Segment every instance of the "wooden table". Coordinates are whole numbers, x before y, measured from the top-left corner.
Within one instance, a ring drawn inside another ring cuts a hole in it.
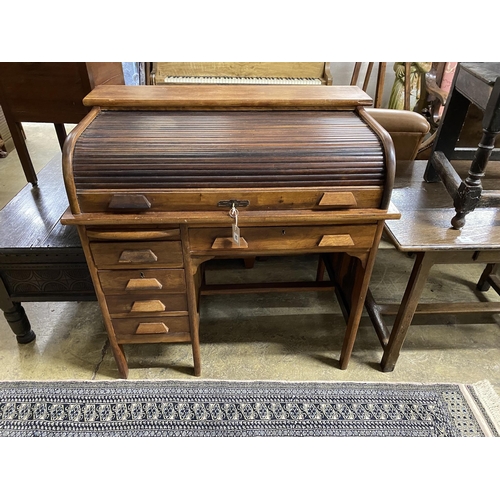
[[[482,181],[495,145],[495,140],[500,131],[500,62],[484,62],[482,63],[460,63],[457,68],[452,86],[438,130],[433,149],[424,174],[427,182],[435,182],[442,180],[453,201],[456,212],[451,219],[452,227],[460,229],[465,225],[465,217],[477,207],[500,206],[500,193],[495,190],[483,190]],[[482,124],[483,133],[474,155],[469,170],[461,177],[450,162],[451,158],[466,158],[455,149],[471,102],[484,113]]]
[[[69,226],[62,226],[59,221],[68,204],[62,177],[61,154],[57,154],[39,173],[40,187],[33,188],[28,183],[0,212],[0,306],[19,343],[27,343],[36,339],[21,302],[97,300],[76,228]]]
[[[450,313],[500,313],[500,303],[490,302],[455,303],[449,302],[426,304],[419,303],[421,294],[432,267],[437,264],[456,264],[485,263],[485,271],[478,284],[478,289],[485,289],[487,283],[495,284],[495,278],[490,275],[493,265],[500,262],[500,210],[495,208],[480,208],[469,214],[468,224],[459,231],[452,228],[450,222],[454,209],[448,206],[446,189],[442,183],[427,183],[422,179],[426,161],[419,161],[403,165],[398,165],[392,201],[401,213],[401,220],[386,220],[386,234],[400,252],[415,254],[415,262],[400,305],[377,304],[372,294],[368,292],[366,307],[384,350],[381,366],[383,371],[393,371],[413,318],[416,312],[441,314]],[[382,316],[396,312],[396,319],[390,332]],[[489,187],[500,181],[498,172],[489,178]],[[467,165],[463,162],[456,162],[457,170],[462,171]]]

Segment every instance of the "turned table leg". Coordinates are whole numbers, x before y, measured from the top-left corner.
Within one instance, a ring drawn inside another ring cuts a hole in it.
[[[0,278],[0,307],[3,311],[6,319],[10,327],[16,336],[18,344],[26,344],[35,340],[36,336],[32,329],[23,307],[19,302],[13,302],[10,298],[8,293],[2,280]]]
[[[452,218],[451,224],[455,229],[459,229],[463,227],[465,223],[465,216],[476,208],[481,197],[482,191],[482,179],[490,157],[495,145],[495,141],[498,131],[485,128],[483,131],[483,135],[476,152],[466,179],[460,185],[454,198],[454,206],[457,214]]]

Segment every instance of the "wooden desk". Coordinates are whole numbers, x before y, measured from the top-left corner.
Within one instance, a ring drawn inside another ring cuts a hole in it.
[[[180,342],[191,343],[195,376],[201,374],[199,335],[199,298],[203,290],[203,263],[217,257],[242,258],[269,255],[319,254],[325,257],[326,266],[344,305],[347,324],[340,359],[341,370],[347,368],[357,331],[381,233],[386,219],[400,217],[390,204],[395,162],[391,137],[363,109],[373,101],[358,87],[250,85],[107,87],[96,88],[83,102],[95,108],[72,132],[65,144],[63,168],[70,208],[61,221],[77,226],[120,375],[126,379],[128,370],[123,344]],[[239,209],[237,222],[233,209]]]
[[[61,154],[55,157],[40,171],[39,176],[42,182],[37,189],[27,185],[0,212],[0,306],[19,343],[27,343],[34,340],[35,336],[21,303],[24,302],[97,300],[76,228],[69,226],[62,226],[59,221],[68,204],[62,177]]]
[[[421,179],[426,164],[425,160],[398,166],[392,201],[401,213],[401,220],[387,220],[386,225],[386,234],[400,252],[415,254],[415,262],[402,300],[400,305],[377,304],[370,290],[367,295],[366,307],[384,350],[381,366],[383,371],[393,371],[415,312],[440,314],[445,313],[500,313],[500,303],[489,302],[457,303],[452,302],[427,304],[419,303],[420,297],[432,267],[437,264],[459,264],[477,263],[492,264],[500,262],[500,210],[492,208],[477,209],[469,215],[468,224],[458,232],[450,226],[451,215],[455,210],[447,205],[447,192],[442,184],[428,184]],[[477,289],[482,289],[485,283],[490,279],[488,275],[492,266],[487,266]],[[392,330],[389,330],[383,318],[387,314],[396,315]],[[488,180],[491,185],[499,182],[498,174]],[[462,162],[456,162],[462,172],[467,165]]]

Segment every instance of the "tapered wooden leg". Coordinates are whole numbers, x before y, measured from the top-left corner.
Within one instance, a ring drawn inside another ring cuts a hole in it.
[[[38,180],[25,140],[21,124],[15,123],[13,125],[9,124],[10,129],[13,141],[27,181],[35,187],[38,185]]]
[[[190,330],[194,370],[194,376],[201,376],[201,361],[199,337],[199,316],[198,309],[199,291],[195,283],[195,277],[199,271],[202,275],[199,277],[200,283],[203,279],[203,273],[199,268],[200,262],[194,263],[191,258],[187,228],[184,224],[180,226],[181,231],[184,263],[187,292],[187,296],[189,307],[189,312]]]
[[[381,364],[382,371],[387,372],[393,371],[408,330],[419,302],[422,291],[427,279],[430,270],[434,262],[433,257],[431,253],[417,252],[411,275],[409,280],[390,335],[389,340],[385,348]]]
[[[348,321],[342,349],[340,359],[340,369],[346,369],[348,365],[356,337],[368,290],[370,280],[378,248],[378,244],[371,248],[370,253],[355,256],[357,261],[355,266],[354,277],[354,285],[350,294],[351,300]],[[384,221],[379,221],[374,240],[375,242],[379,242],[384,226]]]
[[[129,370],[128,365],[124,351],[122,345],[117,344],[116,339],[112,339],[110,335],[108,335],[113,354],[119,373],[120,378],[127,379]]]
[[[359,261],[356,266],[355,279],[352,294],[352,299],[350,311],[340,358],[340,369],[345,370],[348,365],[354,344],[363,308],[368,283],[365,284],[365,270],[363,267],[361,262]]]

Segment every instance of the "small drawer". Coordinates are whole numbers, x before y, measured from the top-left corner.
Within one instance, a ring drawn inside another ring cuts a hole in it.
[[[212,228],[190,229],[189,234],[190,247],[192,252],[241,253],[256,251],[274,252],[295,250],[300,251],[308,250],[321,252],[332,251],[367,250],[371,248],[375,236],[376,224],[370,225],[350,225],[303,227],[267,227],[263,228],[247,227],[240,227],[242,243],[239,247],[232,242],[231,233],[231,228]]]
[[[180,241],[170,241],[150,242],[91,242],[90,246],[95,264],[98,269],[134,268],[141,267],[155,268],[159,267],[163,268],[167,267],[178,268],[183,267],[183,261],[182,246]]]
[[[112,323],[118,343],[181,342],[190,342],[189,316],[184,316],[153,316],[137,318],[117,319],[112,319]]]
[[[104,292],[113,294],[124,293],[140,294],[163,293],[185,293],[186,289],[186,283],[184,269],[143,269],[145,270],[115,271],[98,271],[99,279]]]
[[[188,310],[187,298],[185,294],[158,294],[141,294],[131,298],[129,294],[123,295],[107,295],[106,298],[107,307],[111,315],[133,314],[142,315],[166,312],[184,312]]]

